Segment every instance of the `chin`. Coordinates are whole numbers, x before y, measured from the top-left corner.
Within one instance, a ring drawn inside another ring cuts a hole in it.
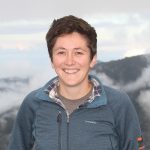
[[[74,87],[78,85],[80,83],[67,83],[63,84],[69,87]]]
[[[74,87],[79,85],[81,83],[79,82],[70,82],[66,81],[68,82],[63,81],[62,84],[62,85],[70,87]]]

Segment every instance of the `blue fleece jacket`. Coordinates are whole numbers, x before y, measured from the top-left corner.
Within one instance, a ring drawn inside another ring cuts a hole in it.
[[[38,150],[136,150],[140,150],[144,149],[144,147],[141,138],[141,131],[138,118],[135,110],[128,96],[124,92],[118,91],[109,87],[104,86],[100,83],[98,79],[92,76],[90,79],[94,79],[98,83],[95,88],[95,92],[97,95],[93,97],[93,100],[89,101],[78,108],[71,114],[68,116],[65,109],[58,103],[52,98],[50,98],[49,93],[50,92],[49,87],[53,87],[54,84],[57,78],[50,81],[43,87],[30,93],[24,100],[21,106],[16,119],[12,133],[9,145],[9,150],[29,150],[33,149]]]

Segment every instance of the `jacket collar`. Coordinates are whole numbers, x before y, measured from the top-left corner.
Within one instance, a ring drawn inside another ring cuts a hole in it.
[[[94,86],[92,94],[89,99],[85,105],[87,108],[93,108],[98,107],[104,105],[108,104],[107,103],[107,98],[104,88],[102,84],[98,78],[92,75],[89,75],[89,80],[91,80],[93,82]],[[56,95],[55,90],[54,90],[58,83],[58,77],[55,77],[46,84],[41,88],[40,88],[36,94],[36,97],[42,100],[54,102],[54,99],[56,96],[56,100],[55,102],[57,102],[57,98]]]

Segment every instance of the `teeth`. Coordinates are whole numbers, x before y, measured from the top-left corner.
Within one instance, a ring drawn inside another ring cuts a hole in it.
[[[64,72],[69,74],[73,74],[79,71],[76,69],[64,69]]]

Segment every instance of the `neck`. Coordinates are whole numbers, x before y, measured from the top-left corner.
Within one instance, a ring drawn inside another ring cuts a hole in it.
[[[82,86],[77,86],[73,87],[69,86],[65,86],[60,84],[58,88],[59,91],[62,96],[68,99],[73,100],[79,99],[84,96],[88,93],[89,93],[92,87],[93,87],[92,84],[93,83],[88,82],[86,85]]]

